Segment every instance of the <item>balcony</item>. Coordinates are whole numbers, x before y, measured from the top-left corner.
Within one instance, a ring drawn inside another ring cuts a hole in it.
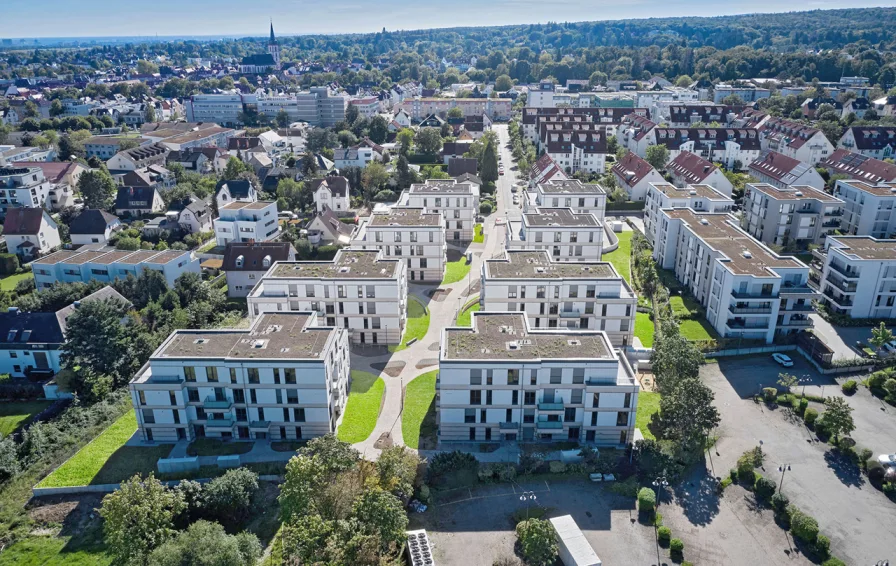
[[[518,430],[521,425],[517,422],[503,422],[499,424],[499,430]]]
[[[223,399],[218,399],[213,396],[209,396],[204,399],[203,406],[206,410],[225,410],[230,409],[233,404],[233,400]]]
[[[851,298],[845,297],[837,298],[831,290],[825,290],[824,295],[826,297],[837,305],[841,307],[849,307],[853,306],[853,302]]]
[[[726,326],[730,329],[743,330],[768,330],[768,324],[761,324],[749,323],[749,324],[745,321],[741,321],[730,319],[726,322]]]
[[[537,406],[540,411],[564,411],[564,404],[562,399],[555,399],[554,401],[548,402],[539,402]]]
[[[836,217],[840,217],[844,214],[842,209],[836,209],[830,212],[826,212],[825,211],[824,216]]]
[[[249,426],[250,430],[256,431],[265,432],[269,429],[270,425],[270,421],[250,421]]]
[[[812,312],[816,309],[810,304],[792,304],[788,306],[782,306],[779,310],[782,312]]]
[[[847,278],[854,279],[858,279],[860,275],[856,272],[849,271],[835,263],[832,262],[828,264],[830,269],[842,275]]]
[[[565,311],[560,311],[559,316],[562,318],[577,318],[581,317],[581,311],[577,310],[568,310],[570,311],[563,310]]]
[[[772,310],[771,306],[767,307],[740,307],[733,305],[729,305],[729,312],[736,314],[771,314]]]
[[[857,284],[852,282],[844,281],[829,277],[826,281],[827,283],[845,293],[855,293],[857,289]]]
[[[732,289],[731,295],[736,298],[741,299],[771,299],[778,298],[778,293],[748,292],[740,292]]]
[[[824,222],[821,226],[824,228],[839,228],[840,226],[840,220],[836,219],[837,220],[832,220]]]
[[[790,321],[784,322],[778,326],[791,327],[802,327],[806,328],[814,326],[812,320],[808,319],[791,319]]]
[[[791,285],[785,284],[780,289],[780,295],[805,294],[816,294],[817,292],[806,284],[795,285]]]
[[[563,428],[563,423],[558,421],[539,421],[535,424],[537,429],[542,429],[555,430]]]
[[[235,420],[233,416],[228,415],[222,418],[208,419],[206,423],[206,429],[232,429],[235,423]]]

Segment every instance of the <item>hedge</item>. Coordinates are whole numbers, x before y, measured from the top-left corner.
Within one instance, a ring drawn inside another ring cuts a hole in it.
[[[655,493],[651,488],[643,487],[638,493],[637,499],[638,505],[638,510],[642,512],[650,512],[655,509],[656,501]]]

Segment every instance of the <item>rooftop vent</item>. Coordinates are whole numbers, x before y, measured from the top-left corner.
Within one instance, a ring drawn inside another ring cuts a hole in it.
[[[513,351],[521,349],[520,348],[520,346],[518,342],[514,341],[510,341],[506,343],[507,350]]]
[[[748,250],[744,249],[741,254],[744,258],[749,259],[753,258],[752,257],[752,253]]]
[[[708,225],[709,223],[708,219],[704,218],[701,218],[700,221],[701,224],[704,225]]]
[[[252,343],[252,348],[258,349],[262,349],[266,347],[267,340],[259,339],[258,340],[254,340]]]
[[[566,341],[569,346],[579,346],[581,345],[581,341],[577,339],[571,339]]]
[[[799,197],[803,197],[804,196],[802,191],[796,191],[795,194],[795,196]]]
[[[209,341],[205,338],[198,338],[192,343],[196,344],[200,344],[199,345],[207,343]]]

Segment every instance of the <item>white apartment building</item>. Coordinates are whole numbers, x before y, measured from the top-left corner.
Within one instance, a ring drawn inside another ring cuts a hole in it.
[[[764,243],[785,246],[792,244],[804,249],[810,244],[822,244],[827,236],[839,229],[840,219],[843,214],[843,201],[811,186],[794,186],[786,188],[779,188],[768,184],[756,183],[746,185],[744,197],[742,227],[752,236]]]
[[[460,108],[465,116],[487,115],[491,120],[510,120],[513,100],[506,98],[424,98],[417,96],[400,101],[400,108],[409,114],[413,120],[420,121],[432,114],[444,116],[454,107]]]
[[[760,88],[753,86],[736,86],[724,84],[717,84],[713,89],[714,96],[712,101],[716,104],[720,103],[729,96],[733,95],[737,96],[747,103],[755,102],[763,98],[769,98],[771,95],[771,90],[764,88]]]
[[[865,236],[830,236],[826,242],[825,251],[813,250],[813,254],[821,263],[813,265],[813,284],[817,285],[822,294],[821,301],[834,312],[856,318],[896,318],[896,239],[881,239]]]
[[[240,123],[240,115],[244,110],[242,95],[238,94],[200,94],[191,96],[185,103],[186,116],[187,122],[210,122],[232,127]]]
[[[138,276],[146,269],[158,271],[163,274],[169,287],[173,287],[177,278],[188,272],[200,274],[199,260],[193,257],[191,252],[174,250],[158,251],[141,250],[133,251],[118,250],[100,245],[96,246],[85,246],[76,251],[70,250],[62,250],[33,261],[33,272],[37,291],[48,288],[57,282],[86,282],[97,280],[109,283],[117,278],[124,279],[129,275]]]
[[[407,278],[405,263],[395,258],[386,258],[381,251],[344,249],[339,251],[333,261],[276,262],[256,285],[247,298],[250,317],[254,318],[264,313],[286,311],[315,311],[327,325],[347,329],[354,344],[399,344],[406,325]]]
[[[590,330],[534,329],[522,313],[500,312],[474,312],[471,328],[447,328],[442,331],[436,399],[439,442],[474,441],[574,441],[607,446],[625,446],[633,441],[639,386],[633,371],[621,351],[614,350],[605,332]]]
[[[436,212],[441,213],[445,226],[445,237],[450,240],[465,242],[472,241],[475,231],[474,227],[476,218],[479,213],[479,185],[469,182],[459,182],[455,179],[448,179],[440,180],[430,179],[422,183],[412,184],[407,191],[402,192],[397,205],[418,208],[424,208],[429,212]]]
[[[53,186],[46,178],[42,169],[38,167],[9,166],[0,168],[0,214],[5,216],[8,208],[50,208],[47,199]]]
[[[541,145],[546,153],[567,173],[583,172],[604,174],[606,167],[606,158],[609,153],[607,140],[608,134],[604,128],[598,127],[593,129],[556,129],[548,130],[545,135],[545,141]]]
[[[838,147],[873,158],[882,160],[893,157],[896,147],[896,127],[890,126],[853,126],[846,129],[838,142]]]
[[[217,245],[225,246],[230,242],[269,241],[279,233],[277,202],[269,201],[243,202],[236,201],[219,208],[219,217],[214,220],[214,229]]]
[[[444,276],[447,245],[445,239],[445,229],[441,213],[428,211],[422,208],[395,206],[385,210],[374,210],[371,216],[361,219],[357,230],[351,244],[352,248],[382,250],[385,257],[393,257],[404,261],[410,281],[418,281],[441,282]]]
[[[291,94],[211,94],[193,95],[185,103],[188,122],[211,122],[232,127],[241,123],[240,114],[245,111],[247,105],[254,106],[258,112],[273,120],[281,110],[286,112],[292,122],[304,121],[314,126],[330,127],[344,119],[349,98],[334,93],[329,87],[312,87],[309,91]]]
[[[821,130],[802,123],[780,118],[771,117],[760,124],[759,131],[761,146],[763,150],[772,150],[797,160],[813,166],[833,155],[834,147]]]
[[[355,98],[350,100],[350,104],[358,109],[359,115],[369,118],[373,118],[379,113],[380,107],[380,102],[377,96],[366,96],[368,97]]]
[[[662,209],[657,225],[653,257],[661,268],[674,270],[676,277],[706,310],[707,321],[721,337],[751,340],[771,344],[775,335],[792,333],[813,326],[808,316],[813,310],[811,302],[819,297],[818,293],[808,286],[809,268],[794,257],[780,256],[742,230],[734,217],[728,214],[697,213],[690,209]]]
[[[535,205],[539,207],[564,208],[570,208],[575,212],[581,214],[591,213],[595,215],[599,222],[604,222],[607,194],[605,189],[596,183],[584,183],[576,179],[565,179],[563,180],[552,180],[537,184],[534,189]],[[529,199],[524,199],[524,205],[527,212],[529,207]]]
[[[604,228],[602,224],[593,213],[578,214],[569,208],[554,208],[538,207],[522,214],[521,220],[508,220],[506,227],[506,249],[548,250],[555,261],[578,262],[599,261],[601,257]]]
[[[896,234],[896,182],[873,184],[855,180],[837,180],[833,194],[844,202],[840,229],[842,233],[849,235],[869,236],[880,239],[889,238]]]
[[[609,262],[584,262],[574,263],[553,261],[546,250],[506,250],[502,258],[487,259],[482,263],[480,304],[482,311],[506,312],[525,312],[531,328],[563,328],[605,331],[614,347],[624,347],[632,344],[637,298],[629,285]]]
[[[290,440],[311,438],[334,432],[347,400],[350,379],[348,339],[345,330],[321,326],[315,312],[268,313],[256,319],[250,329],[177,330],[168,337],[133,378],[128,387],[137,416],[139,436],[146,442],[171,442],[201,438]]]
[[[731,211],[735,205],[733,199],[709,185],[699,184],[680,187],[664,182],[650,184],[645,200],[644,216],[645,236],[649,242],[654,243],[656,232],[656,225],[659,220],[661,210],[665,208],[688,208],[698,212],[723,213]]]

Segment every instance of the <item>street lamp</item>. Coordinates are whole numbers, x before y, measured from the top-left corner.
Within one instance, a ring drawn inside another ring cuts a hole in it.
[[[778,467],[778,471],[781,472],[781,479],[779,485],[778,491],[780,493],[782,489],[784,476],[786,472],[791,470],[791,466],[789,464],[785,464]]]
[[[536,501],[537,497],[534,491],[527,491],[529,492],[524,492],[520,495],[519,499],[523,502],[527,502],[527,508],[526,506],[527,514],[526,518],[528,521],[529,515],[529,509],[531,505],[531,502]]]
[[[657,496],[657,503],[656,507],[658,508],[660,501],[660,488],[665,488],[669,486],[669,484],[664,476],[656,478],[651,484],[656,488]]]

